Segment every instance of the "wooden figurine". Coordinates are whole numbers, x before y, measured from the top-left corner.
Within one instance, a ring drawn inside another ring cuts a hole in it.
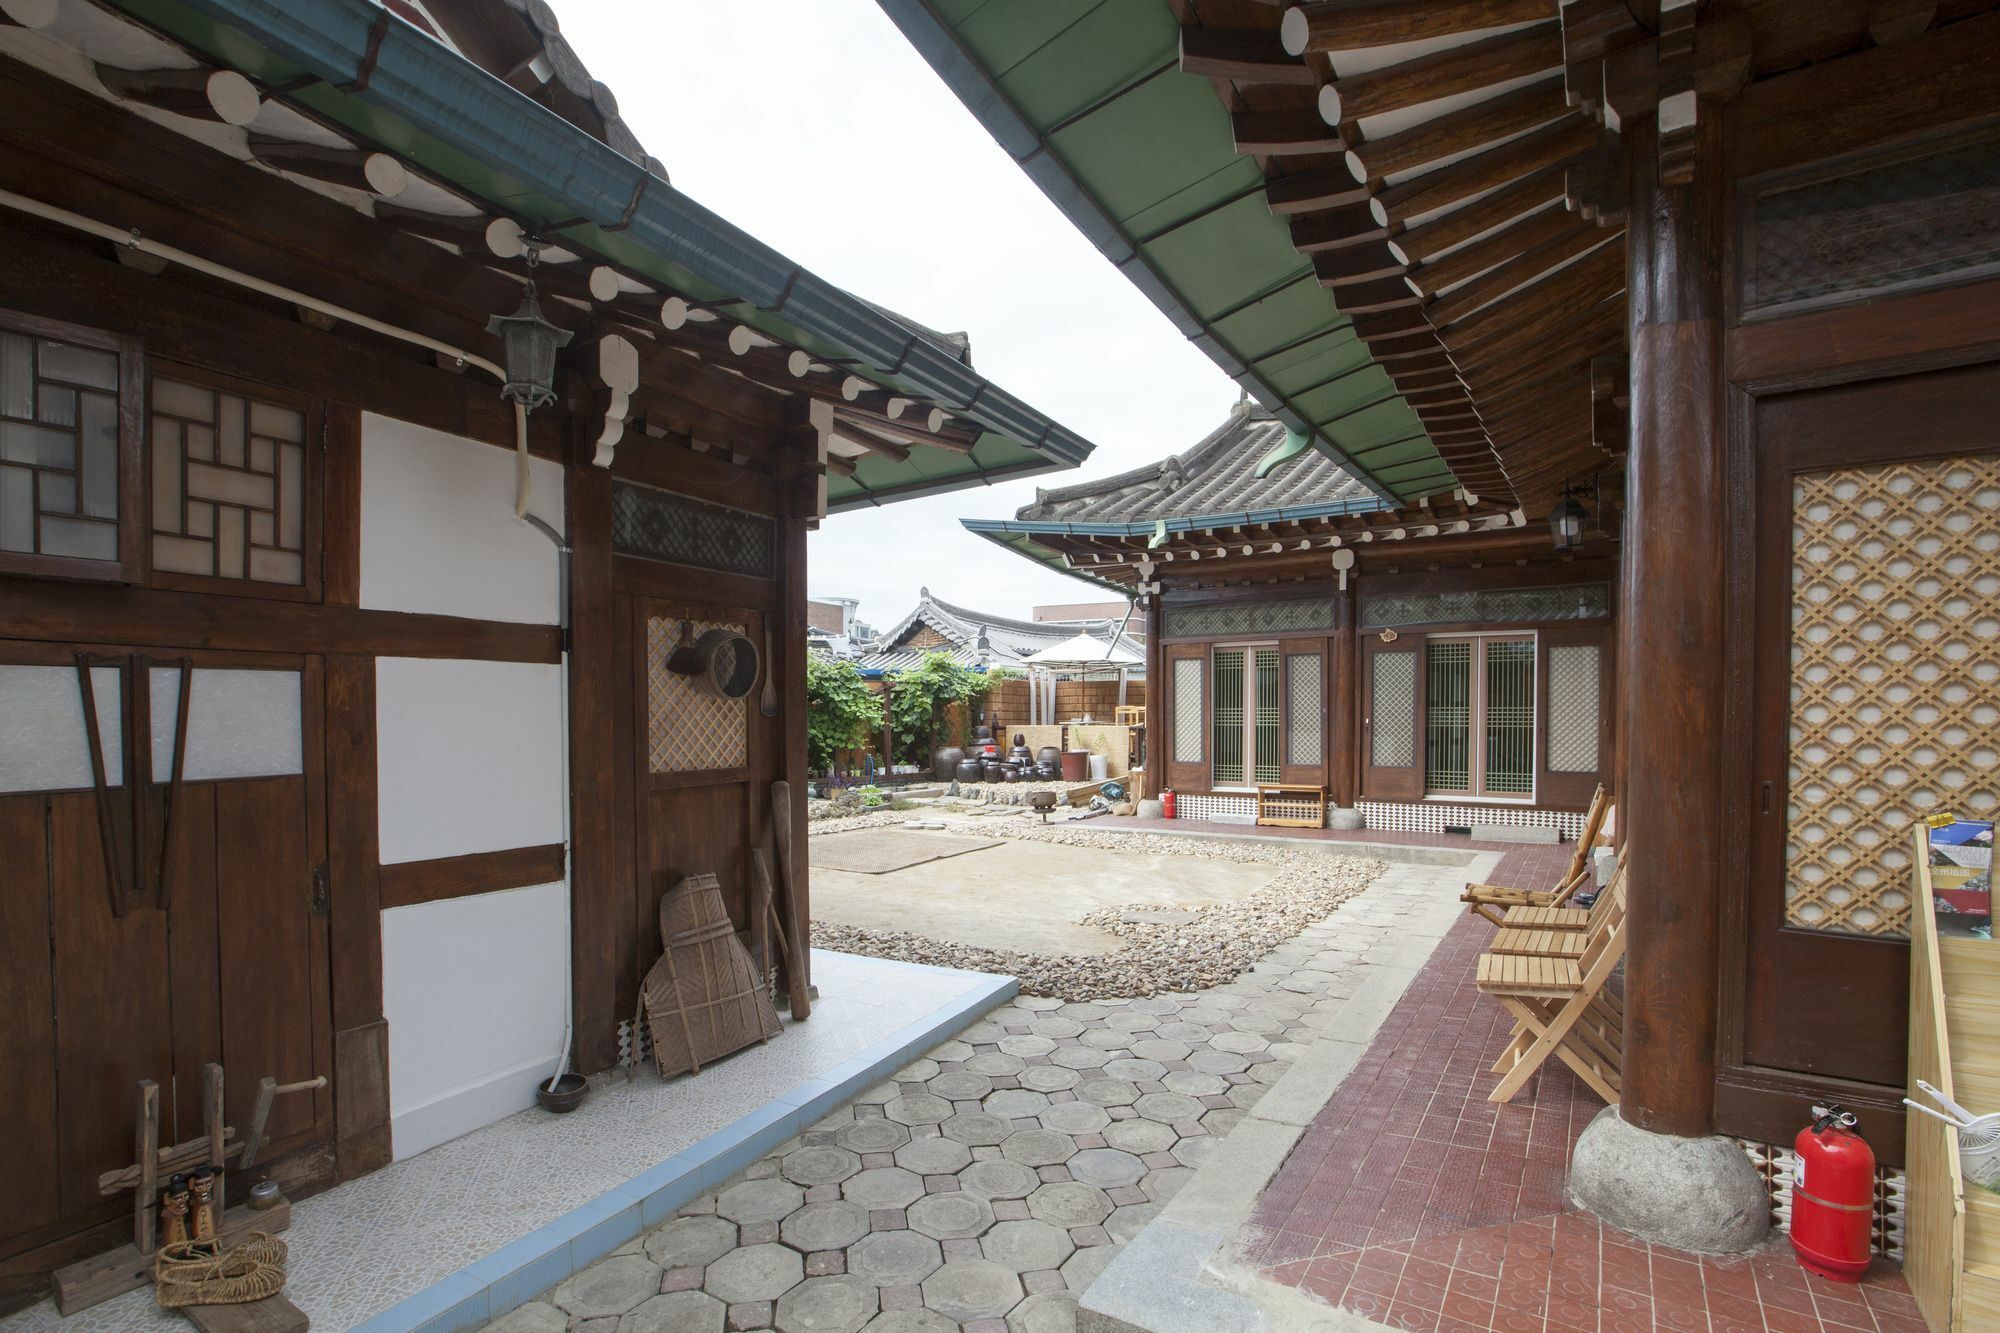
[[[189,1240],[191,1236],[189,1227],[190,1191],[187,1175],[178,1173],[172,1176],[161,1202],[161,1242],[164,1247]]]
[[[214,1244],[219,1231],[216,1198],[217,1172],[213,1167],[203,1166],[194,1172],[191,1180],[192,1202],[192,1239],[198,1244]]]

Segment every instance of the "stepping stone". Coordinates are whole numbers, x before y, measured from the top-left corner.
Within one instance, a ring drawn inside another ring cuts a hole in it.
[[[578,1318],[617,1316],[627,1313],[651,1296],[658,1294],[662,1275],[659,1265],[640,1255],[613,1255],[562,1282],[550,1297],[557,1307]]]
[[[955,1174],[971,1163],[973,1158],[969,1147],[955,1139],[939,1135],[913,1139],[895,1152],[894,1159],[898,1166],[922,1176]]]
[[[925,1193],[921,1177],[899,1167],[883,1167],[865,1170],[845,1181],[841,1186],[843,1198],[870,1210],[904,1208]]]
[[[1040,1114],[1040,1122],[1044,1128],[1073,1136],[1100,1133],[1110,1124],[1111,1118],[1104,1108],[1085,1101],[1072,1101],[1050,1105]]]
[[[618,1324],[619,1333],[722,1333],[726,1308],[721,1301],[701,1291],[687,1290],[652,1296],[626,1315]]]
[[[1015,1132],[1012,1121],[1004,1116],[982,1112],[968,1112],[953,1115],[941,1127],[943,1135],[962,1144],[981,1146],[991,1146],[1000,1144]]]
[[[857,1121],[837,1132],[833,1141],[840,1147],[856,1154],[887,1152],[893,1151],[909,1141],[911,1136],[907,1127],[884,1116]]]
[[[988,1096],[983,1103],[983,1108],[987,1113],[1007,1119],[1029,1118],[1038,1115],[1050,1105],[1049,1097],[1042,1092],[1023,1088],[999,1090]]]
[[[1031,1167],[1058,1165],[1070,1159],[1077,1151],[1073,1140],[1067,1135],[1044,1129],[1025,1129],[1014,1132],[1001,1145],[1001,1150],[1006,1159]]]
[[[804,1201],[803,1190],[780,1178],[741,1181],[724,1191],[717,1197],[717,1211],[721,1216],[739,1224],[777,1221],[800,1207]]]
[[[958,1174],[961,1190],[984,1200],[1024,1198],[1042,1183],[1038,1174],[1033,1168],[1016,1161],[994,1159],[976,1162]]]
[[[831,1275],[808,1279],[785,1294],[777,1303],[776,1327],[787,1333],[856,1333],[879,1312],[878,1292],[867,1280],[847,1275]],[[621,1324],[619,1333],[626,1333],[625,1326]]]
[[[704,1273],[703,1290],[718,1299],[730,1304],[775,1300],[803,1279],[803,1260],[798,1253],[781,1244],[767,1243],[734,1250],[708,1266]]]
[[[1199,1120],[1207,1108],[1194,1098],[1180,1093],[1160,1092],[1147,1094],[1138,1098],[1133,1104],[1136,1111],[1145,1118],[1169,1124],[1178,1124]]]
[[[734,1224],[716,1216],[679,1217],[658,1228],[644,1238],[644,1250],[647,1256],[664,1269],[704,1266],[736,1247],[737,1230]]]
[[[935,1095],[954,1101],[977,1100],[983,1099],[992,1089],[992,1082],[989,1077],[966,1070],[958,1070],[941,1073],[927,1082],[927,1090]]]
[[[1121,1251],[1119,1245],[1097,1245],[1080,1248],[1060,1269],[1068,1289],[1079,1297]]]
[[[942,1251],[936,1239],[915,1230],[898,1230],[872,1233],[847,1250],[847,1273],[881,1287],[916,1285],[942,1264]]]
[[[1007,1316],[1008,1333],[1073,1333],[1077,1326],[1077,1294],[1069,1290],[1039,1292],[1027,1298]]]
[[[885,1104],[884,1113],[889,1119],[904,1125],[940,1123],[954,1113],[951,1103],[943,1098],[923,1091],[902,1094]]]
[[[803,1252],[842,1249],[856,1242],[868,1232],[868,1209],[841,1199],[807,1205],[785,1219],[781,1226],[781,1239],[788,1245]]]
[[[925,1280],[921,1288],[926,1306],[952,1319],[960,1321],[1003,1316],[1022,1300],[1023,1290],[1015,1273],[998,1264],[983,1259],[954,1261],[945,1265]]]
[[[1119,1149],[1096,1148],[1079,1151],[1066,1163],[1074,1179],[1104,1189],[1137,1184],[1147,1173],[1145,1165],[1137,1156]]]
[[[928,1195],[911,1205],[907,1211],[907,1219],[911,1229],[938,1240],[975,1238],[994,1223],[993,1207],[984,1199],[962,1189],[958,1191]]]
[[[980,1242],[982,1252],[988,1260],[1016,1272],[1034,1272],[1057,1269],[1074,1251],[1074,1245],[1063,1228],[1036,1220],[1017,1220],[998,1223],[982,1236]]]
[[[802,1148],[785,1156],[780,1163],[780,1170],[784,1177],[795,1184],[807,1187],[837,1183],[861,1171],[861,1159],[853,1152],[841,1147],[826,1145]]]
[[[1113,1204],[1103,1190],[1080,1181],[1073,1181],[1043,1184],[1027,1198],[1027,1205],[1032,1217],[1056,1227],[1067,1228],[1101,1225],[1113,1210]]]
[[[1078,1071],[1055,1065],[1038,1065],[1025,1067],[1017,1077],[1022,1087],[1045,1093],[1068,1090],[1076,1087],[1083,1077]]]
[[[1100,1132],[1110,1146],[1137,1155],[1169,1150],[1174,1144],[1178,1136],[1172,1126],[1141,1118],[1113,1122]]]

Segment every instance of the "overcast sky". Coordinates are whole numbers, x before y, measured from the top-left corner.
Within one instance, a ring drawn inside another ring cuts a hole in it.
[[[1098,446],[1080,470],[831,517],[809,543],[812,592],[860,598],[862,618],[883,629],[909,612],[922,585],[949,602],[1020,617],[1037,603],[1095,599],[1094,586],[1051,573],[963,531],[959,517],[1010,518],[1043,485],[1100,477],[1185,449],[1220,423],[1237,397],[1234,384],[1186,341],[1056,210],[954,97],[871,0],[570,0],[558,6],[563,29],[595,76],[614,88],[627,121],[681,189],[826,279],[939,330],[968,330],[978,371]]]

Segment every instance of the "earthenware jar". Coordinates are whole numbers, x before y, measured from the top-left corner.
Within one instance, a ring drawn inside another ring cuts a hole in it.
[[[935,753],[933,771],[935,777],[940,780],[950,780],[965,757],[963,749],[957,746],[940,747]]]

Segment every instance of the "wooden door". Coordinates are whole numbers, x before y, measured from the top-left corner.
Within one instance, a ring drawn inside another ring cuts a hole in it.
[[[137,1082],[152,1078],[160,1087],[163,1140],[180,1141],[201,1133],[202,1065],[219,1060],[226,1071],[226,1122],[247,1133],[258,1079],[305,1080],[330,1067],[325,929],[314,888],[324,840],[317,745],[320,707],[317,660],[0,642],[0,731],[10,743],[0,758],[0,1069],[0,1140],[14,1146],[10,1206],[0,1218],[0,1262],[54,1246],[131,1211],[130,1195],[102,1199],[96,1178],[133,1161]],[[325,1092],[281,1102],[273,1112],[264,1163],[331,1138],[332,1095]],[[83,700],[94,704],[95,744]]]
[[[1377,800],[1410,801],[1422,799],[1424,784],[1422,729],[1424,683],[1421,665],[1423,637],[1405,634],[1385,643],[1379,634],[1363,639],[1364,710],[1361,736],[1362,796]]]
[[[2000,803],[2000,773],[1990,741],[2000,669],[2000,576],[1995,564],[1994,514],[2000,502],[2000,435],[1991,422],[2000,369],[1980,366],[1763,399],[1754,406],[1755,554],[1748,781],[1751,864],[1743,916],[1746,929],[1741,1064],[1897,1090],[1905,1079],[1911,824],[1931,814],[1990,820]]]

